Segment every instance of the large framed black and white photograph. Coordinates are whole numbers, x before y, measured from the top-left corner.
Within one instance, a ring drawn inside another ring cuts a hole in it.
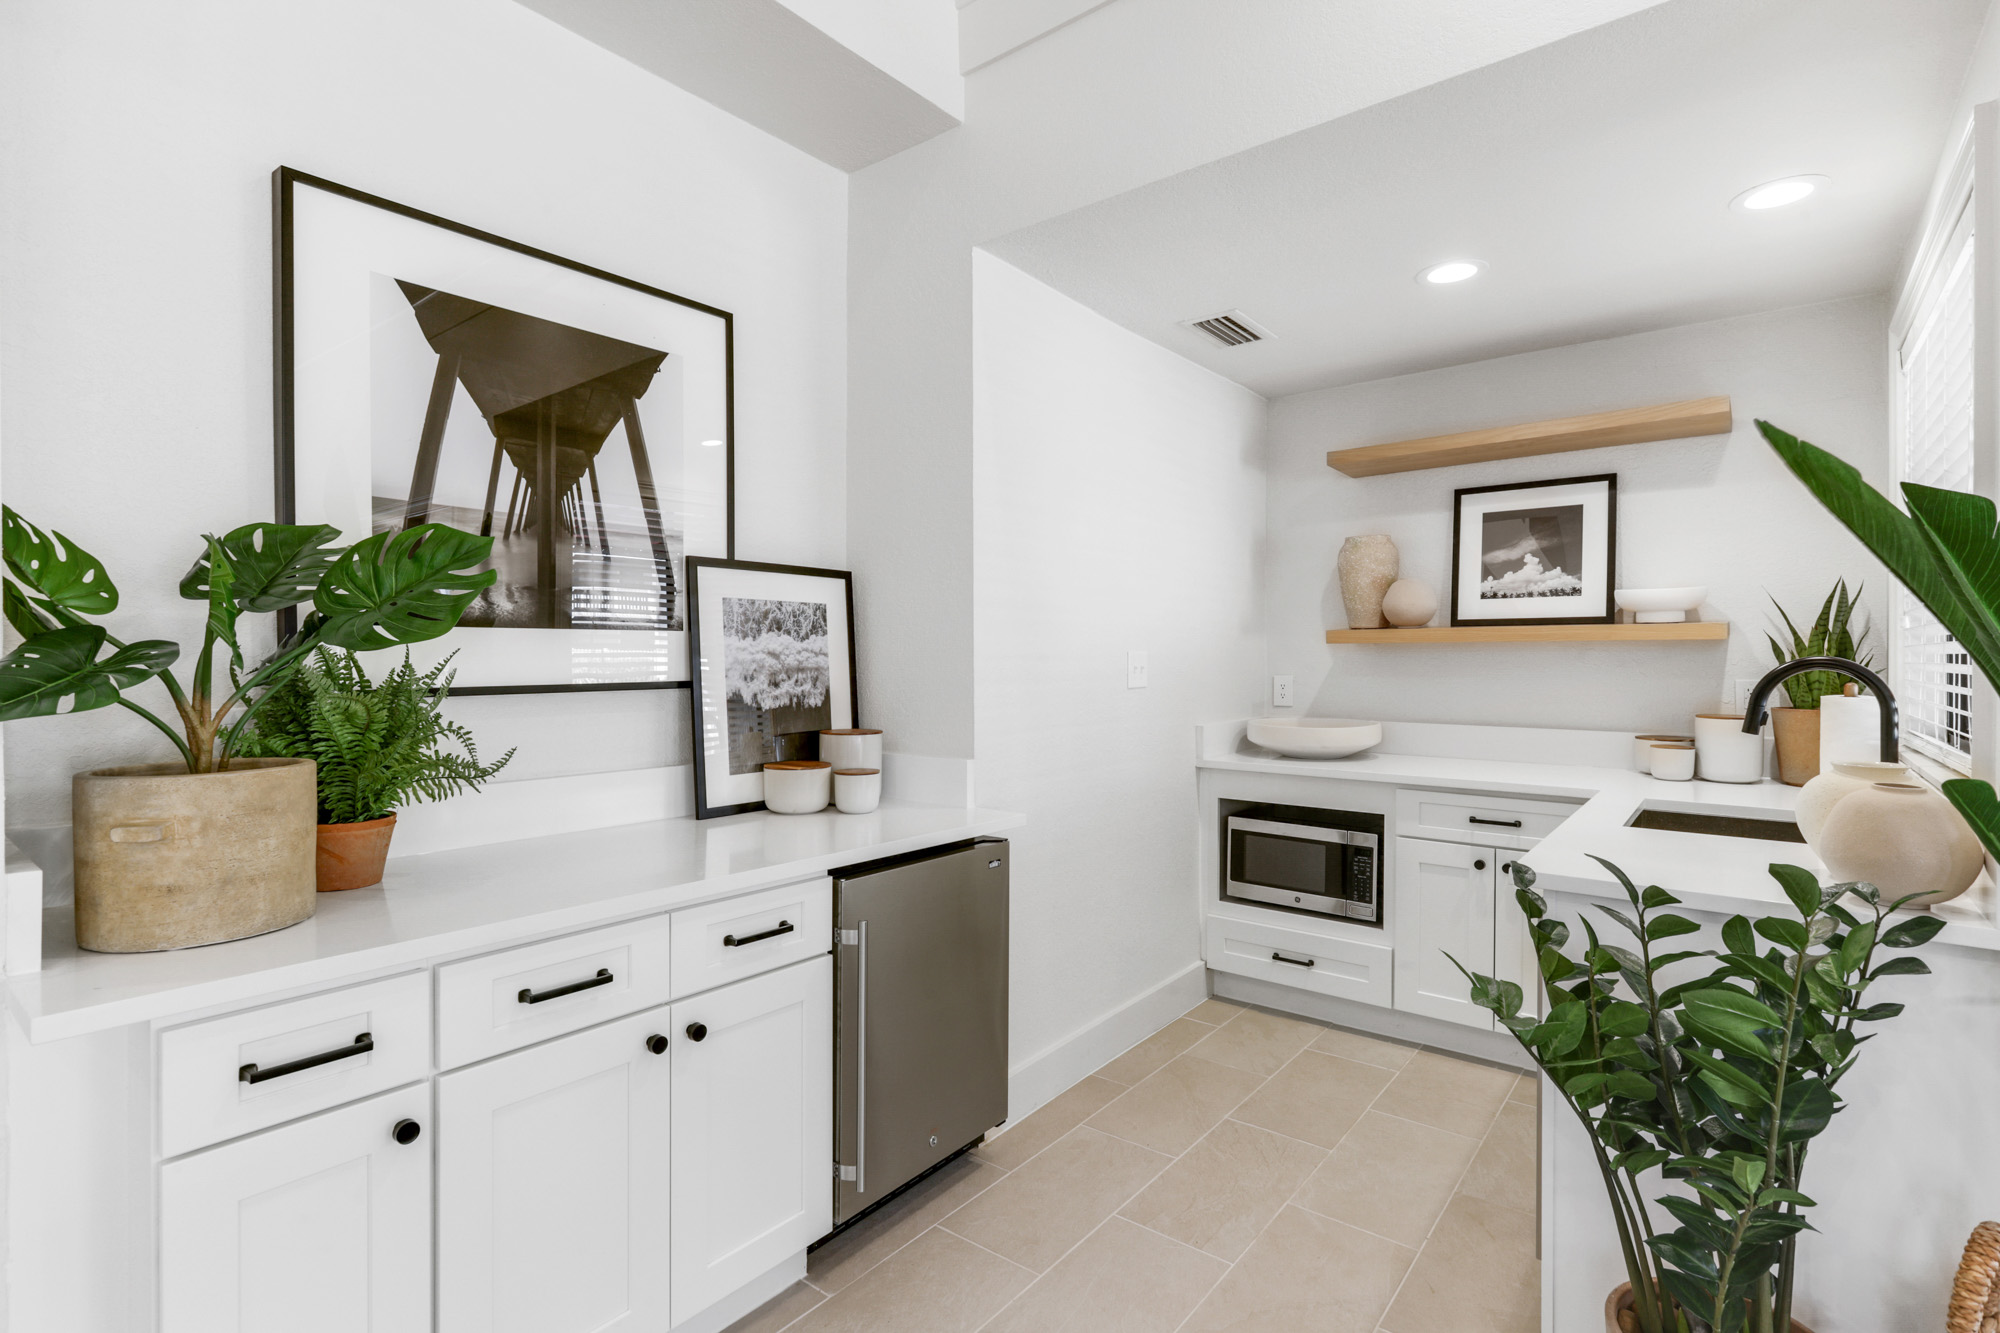
[[[693,557],[686,563],[691,603],[692,711],[696,726],[694,750],[696,817],[707,818],[764,808],[762,766],[768,762],[817,758],[819,731],[857,727],[858,698],[853,631],[851,578],[848,572]]]
[[[277,355],[277,478],[280,521],[334,524],[347,540],[435,521],[492,537],[496,582],[471,605],[452,634],[414,651],[425,663],[454,651],[458,692],[660,687],[689,681],[685,560],[732,555],[732,319],[726,311],[284,167],[274,176]]]
[[[1615,619],[1616,479],[1613,474],[1539,482],[1461,489],[1455,492],[1451,609],[1453,626],[1610,623]]]

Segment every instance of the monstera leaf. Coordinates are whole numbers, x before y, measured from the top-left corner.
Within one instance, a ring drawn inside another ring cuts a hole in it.
[[[44,532],[19,517],[11,508],[0,507],[0,554],[10,572],[45,611],[52,606],[77,615],[105,616],[118,606],[118,593],[102,563],[57,532]]]
[[[259,523],[240,527],[215,540],[235,577],[231,595],[238,610],[253,613],[270,612],[311,600],[322,578],[342,553],[327,546],[341,535],[331,525],[294,525]],[[211,555],[205,550],[181,581],[181,596],[193,600],[211,600]]]
[[[442,525],[426,524],[400,532],[373,535],[343,552],[320,582],[313,604],[324,621],[322,641],[355,652],[426,641],[449,632],[480,591],[497,580],[495,570],[470,571],[489,557],[494,540]]]
[[[179,646],[165,640],[144,641],[127,645],[100,660],[97,655],[106,641],[106,630],[95,625],[57,629],[34,637],[0,659],[0,721],[55,714],[65,699],[74,700],[68,711],[85,711],[117,703],[120,693],[161,673],[179,656]]]
[[[5,618],[25,640],[61,628],[51,615],[39,608],[12,578],[0,579],[0,607],[4,607]]]

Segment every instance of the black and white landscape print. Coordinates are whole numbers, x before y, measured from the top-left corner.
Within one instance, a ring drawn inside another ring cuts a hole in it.
[[[1481,522],[1481,578],[1477,596],[1482,600],[1579,596],[1585,580],[1584,505],[1570,504],[1486,513]]]
[[[757,773],[765,763],[813,755],[818,731],[834,726],[828,606],[825,602],[722,597],[722,652],[726,707],[728,767],[732,775]]]

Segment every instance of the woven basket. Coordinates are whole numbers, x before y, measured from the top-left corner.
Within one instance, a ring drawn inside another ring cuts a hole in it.
[[[2000,1223],[1985,1221],[1976,1227],[1967,1242],[1954,1284],[1947,1315],[1947,1333],[2000,1333]]]

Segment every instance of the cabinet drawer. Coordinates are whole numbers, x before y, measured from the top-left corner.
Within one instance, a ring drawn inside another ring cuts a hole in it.
[[[665,1002],[669,997],[669,920],[662,914],[440,966],[438,970],[439,1068],[453,1068]]]
[[[1207,918],[1206,963],[1209,968],[1387,1007],[1392,1004],[1394,950],[1390,945],[1359,941],[1212,914]]]
[[[831,881],[825,876],[673,913],[673,993],[676,999],[831,951]]]
[[[430,1006],[427,974],[415,972],[165,1030],[160,1037],[161,1156],[170,1157],[427,1077],[430,1067]]]
[[[1580,803],[1544,798],[1400,790],[1397,795],[1398,834],[1521,850],[1531,848],[1577,810]]]

